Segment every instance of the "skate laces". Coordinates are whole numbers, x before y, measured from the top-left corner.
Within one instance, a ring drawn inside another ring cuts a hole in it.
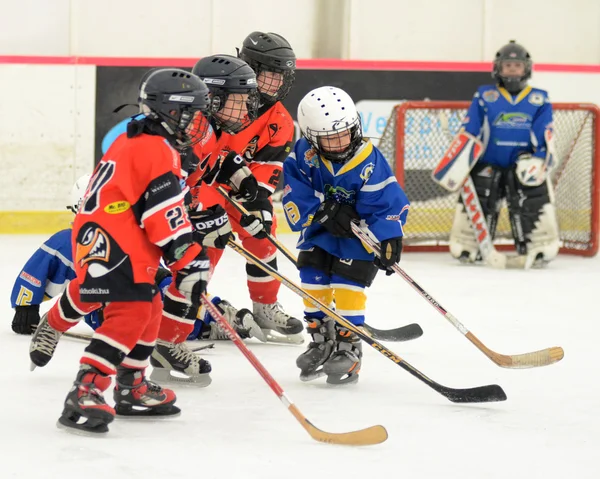
[[[62,333],[55,330],[46,322],[42,327],[41,331],[38,334],[35,341],[35,350],[47,355],[52,356],[58,342]]]
[[[287,326],[287,322],[292,317],[284,311],[280,303],[276,301],[276,303],[269,305],[263,305],[265,311],[272,313],[269,318],[273,321],[283,326]]]
[[[187,364],[192,363],[199,363],[200,357],[192,351],[183,343],[173,344],[170,350],[171,353],[175,359],[182,362]]]

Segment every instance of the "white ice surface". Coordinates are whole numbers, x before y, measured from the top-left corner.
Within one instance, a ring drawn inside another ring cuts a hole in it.
[[[408,343],[387,343],[388,347],[436,381],[455,388],[499,383],[509,396],[507,402],[475,405],[454,405],[366,345],[360,381],[355,387],[333,389],[320,380],[308,384],[300,382],[294,360],[304,347],[247,343],[302,411],[319,428],[338,433],[381,423],[389,430],[389,440],[381,445],[362,448],[326,445],[312,441],[232,343],[221,342],[204,355],[213,364],[213,384],[206,389],[176,388],[181,417],[149,423],[115,420],[106,438],[79,437],[57,429],[55,424],[78,367],[78,361],[84,343],[63,339],[51,364],[29,373],[28,338],[12,334],[9,297],[16,274],[44,236],[0,236],[0,245],[5,255],[1,276],[0,377],[2,384],[0,431],[0,477],[37,479],[86,477],[118,479],[151,476],[165,478],[366,478],[371,477],[469,479],[508,478],[599,478],[600,428],[599,335],[600,258],[559,257],[546,271],[498,271],[482,267],[460,267],[445,254],[404,254],[401,266],[489,347],[507,355],[560,345],[566,350],[563,362],[544,368],[511,371],[494,365],[399,277],[379,276],[369,292],[367,323],[385,329],[417,321],[424,329],[423,337]],[[223,257],[210,291],[225,297],[239,308],[250,307],[243,260],[229,249]],[[301,317],[302,301],[283,286],[279,298],[289,312]],[[280,255],[280,271],[297,281],[297,271]],[[287,235],[284,242],[292,247],[294,238]]]

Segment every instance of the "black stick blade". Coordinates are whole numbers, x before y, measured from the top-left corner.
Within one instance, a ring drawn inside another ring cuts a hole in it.
[[[401,342],[413,340],[418,338],[423,335],[423,331],[419,324],[414,323],[394,329],[384,330],[377,329],[365,323],[363,326],[366,331],[375,339],[380,341]]]
[[[502,388],[498,385],[487,385],[478,387],[465,389],[455,389],[442,386],[438,391],[439,392],[451,401],[455,403],[472,403],[495,402],[505,401],[507,398],[506,394]]]

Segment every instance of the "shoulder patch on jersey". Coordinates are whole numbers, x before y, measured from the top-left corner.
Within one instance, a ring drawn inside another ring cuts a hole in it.
[[[528,96],[528,100],[532,105],[539,106],[543,105],[545,100],[543,95],[541,93],[533,92]]]
[[[131,206],[129,202],[128,202],[124,200],[123,201],[119,201],[108,204],[104,209],[105,212],[109,214],[118,214],[128,210]]]
[[[253,159],[255,155],[258,148],[258,142],[261,136],[257,135],[256,134],[249,142],[243,150],[240,156],[249,161]]]
[[[500,95],[498,91],[496,90],[487,90],[482,95],[484,100],[490,103],[497,101]]]
[[[24,271],[22,271],[19,276],[20,278],[36,287],[40,287],[41,285],[41,281],[30,274]]]
[[[309,167],[312,167],[319,168],[319,160],[317,152],[314,148],[309,148],[311,149],[306,150],[304,154],[304,160]]]
[[[270,123],[268,126],[270,131],[271,137],[272,138],[276,135],[279,130],[279,126],[275,123]]]
[[[360,174],[360,178],[364,181],[367,181],[371,176],[373,172],[375,167],[374,163],[371,162],[366,165],[363,168]]]

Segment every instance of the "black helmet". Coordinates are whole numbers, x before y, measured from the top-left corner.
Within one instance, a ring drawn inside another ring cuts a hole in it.
[[[210,105],[209,91],[205,84],[195,75],[183,70],[169,68],[167,69],[155,69],[148,72],[143,76],[140,84],[138,101],[141,112],[149,119],[157,122],[165,129],[165,134],[172,143],[180,147],[192,146],[202,140],[208,129],[208,122],[202,118],[202,114],[208,113]]]
[[[519,92],[524,89],[531,76],[532,68],[532,61],[530,55],[524,47],[516,43],[515,40],[511,40],[508,44],[504,45],[496,54],[493,67],[492,77],[497,80],[500,85],[506,88],[509,92],[514,94]],[[502,63],[505,61],[520,61],[524,63],[525,69],[523,77],[507,77],[501,75],[502,69]]]
[[[262,101],[266,103],[272,103],[283,100],[289,92],[293,84],[296,65],[296,56],[289,43],[286,39],[279,35],[274,33],[264,33],[256,31],[246,37],[243,43],[241,51],[238,52],[238,56],[243,60],[249,64],[252,69],[256,72],[257,78],[263,71],[279,73],[282,74],[282,82],[278,89],[274,93],[270,94],[259,89]],[[266,88],[268,89],[270,83],[266,80]]]
[[[218,126],[225,132],[234,134],[249,125],[256,117],[258,106],[256,75],[246,62],[234,56],[219,54],[200,59],[194,66],[192,72],[205,82],[211,94],[211,111]],[[229,111],[232,113],[223,113],[229,94],[248,94],[248,100],[246,105],[247,113],[240,112],[235,115],[235,109]]]

